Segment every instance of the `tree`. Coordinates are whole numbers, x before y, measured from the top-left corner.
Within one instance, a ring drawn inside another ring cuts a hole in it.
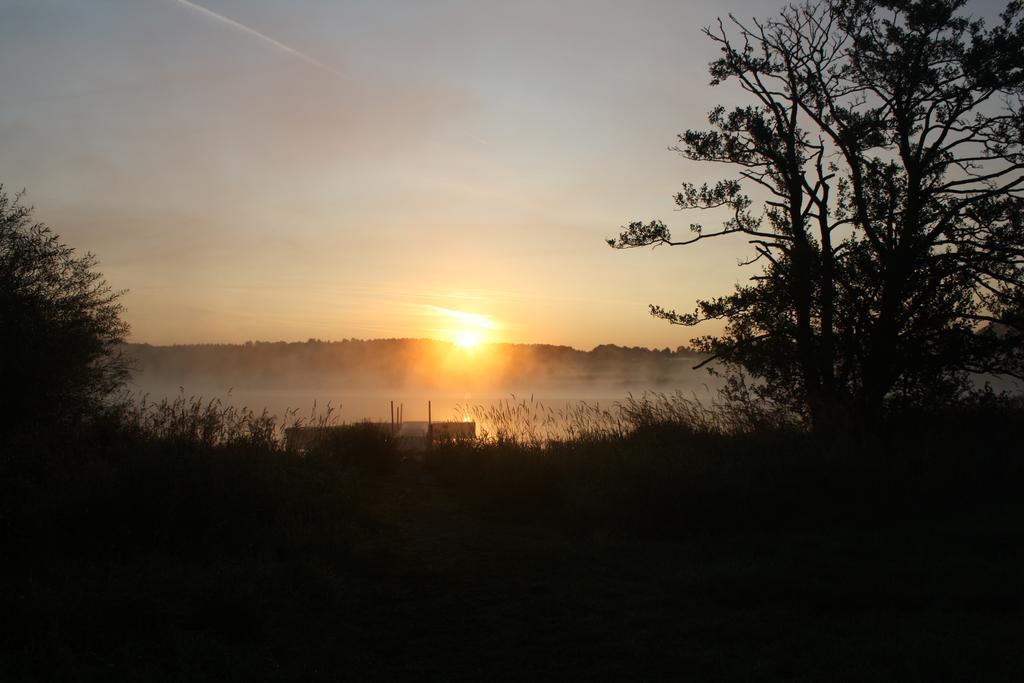
[[[129,328],[121,318],[120,292],[112,291],[97,270],[93,254],[78,255],[44,224],[31,222],[31,208],[21,204],[21,193],[11,198],[0,188],[0,411],[4,425],[0,433],[15,431],[33,423],[42,429],[52,429],[56,421],[77,420],[92,413],[126,379],[127,365],[119,350]]]
[[[732,17],[704,30],[723,55],[709,65],[713,86],[732,80],[754,99],[752,105],[710,111],[710,130],[688,130],[672,149],[691,159],[736,167],[738,175],[709,185],[684,184],[675,201],[681,210],[727,209],[730,217],[714,232],[692,223],[690,238],[676,240],[662,221],[632,222],[609,245],[618,248],[690,244],[731,235],[745,236],[755,250],[746,264],[763,263],[760,273],[728,295],[698,302],[694,314],[652,306],[651,313],[674,324],[693,326],[709,320],[725,321],[724,333],[694,340],[712,361],[754,377],[758,396],[798,411],[817,429],[874,421],[893,404],[959,398],[969,389],[970,372],[1024,376],[1021,314],[1024,288],[1024,107],[1024,26],[1021,2],[1011,2],[994,28],[960,14],[964,0],[821,0],[787,8],[772,19],[745,24]]]

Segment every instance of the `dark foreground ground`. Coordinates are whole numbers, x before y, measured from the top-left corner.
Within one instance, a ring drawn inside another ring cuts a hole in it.
[[[689,504],[683,500],[651,507],[651,518],[616,513],[617,500],[595,482],[555,495],[541,483],[503,482],[500,466],[455,476],[442,464],[404,461],[380,470],[226,452],[211,456],[165,452],[148,456],[144,468],[110,457],[55,482],[52,474],[16,478],[18,509],[5,508],[6,557],[3,561],[0,612],[8,634],[0,645],[0,681],[447,680],[776,680],[1020,681],[1024,675],[1024,509],[1011,481],[985,496],[927,491],[919,511],[911,494],[895,513],[872,514],[873,495],[851,498],[835,509],[796,486],[789,497],[778,482],[752,478],[775,491],[768,502],[745,494]]]

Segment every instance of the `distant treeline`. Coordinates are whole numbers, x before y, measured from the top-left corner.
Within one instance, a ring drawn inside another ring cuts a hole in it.
[[[306,342],[247,342],[243,344],[209,344],[158,346],[146,344],[127,344],[124,351],[131,360],[137,377],[147,380],[186,384],[193,380],[215,381],[232,386],[336,386],[339,381],[383,387],[416,386],[430,387],[459,386],[522,386],[527,388],[548,383],[634,384],[667,385],[693,369],[703,356],[686,347],[658,349],[601,345],[587,352],[566,346],[527,344],[489,344],[469,350],[444,341],[413,339],[347,340],[332,342],[311,339]]]

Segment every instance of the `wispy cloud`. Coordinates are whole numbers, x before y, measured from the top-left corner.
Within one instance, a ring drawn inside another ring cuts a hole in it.
[[[209,9],[189,0],[175,0],[179,4],[198,12],[209,18],[217,20],[273,46],[282,51],[311,65],[345,79],[345,74],[333,67],[305,53],[275,39],[251,27]]]

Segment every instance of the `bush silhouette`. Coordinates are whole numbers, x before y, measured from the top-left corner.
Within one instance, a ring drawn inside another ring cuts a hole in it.
[[[44,224],[32,221],[32,208],[21,203],[22,193],[10,197],[0,185],[0,379],[0,414],[4,415],[0,436],[34,427],[52,430],[54,423],[72,424],[96,412],[126,377],[127,369],[119,348],[129,329],[121,317],[120,292],[112,291],[96,268],[97,262],[92,254],[79,255]]]

